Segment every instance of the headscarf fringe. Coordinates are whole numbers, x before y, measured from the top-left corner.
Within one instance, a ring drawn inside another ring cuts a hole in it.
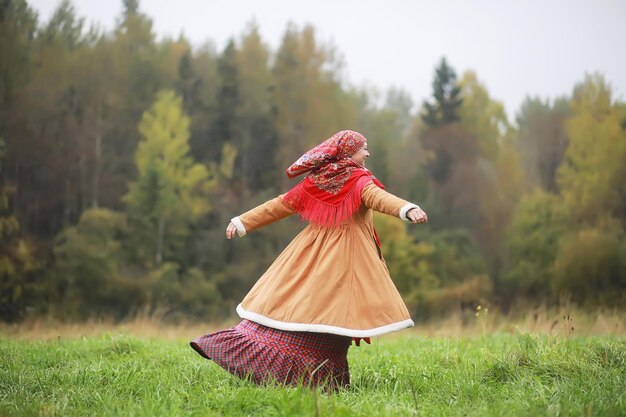
[[[331,204],[320,200],[308,193],[304,186],[304,182],[300,183],[289,191],[283,198],[285,202],[291,206],[301,217],[311,223],[324,226],[338,226],[350,218],[354,212],[358,210],[362,201],[361,192],[363,188],[372,178],[368,176],[363,176],[357,180],[351,190],[347,191],[343,199],[337,203]]]

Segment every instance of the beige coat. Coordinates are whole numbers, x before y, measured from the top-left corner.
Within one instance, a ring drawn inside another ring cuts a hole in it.
[[[362,204],[349,221],[339,226],[327,227],[310,224],[290,243],[248,293],[237,308],[238,314],[243,318],[274,328],[283,330],[331,333],[353,337],[366,337],[375,336],[413,326],[409,313],[399,293],[393,283],[374,237],[373,210],[405,219],[407,211],[415,206],[381,189],[370,182],[362,190]],[[233,219],[240,236],[295,213],[279,196]]]

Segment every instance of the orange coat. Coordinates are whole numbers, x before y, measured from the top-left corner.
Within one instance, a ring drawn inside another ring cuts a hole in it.
[[[339,226],[329,227],[310,224],[298,234],[256,283],[236,309],[240,317],[277,329],[292,331],[305,331],[329,333],[353,337],[366,337],[375,336],[413,326],[409,313],[391,278],[374,236],[373,210],[405,219],[408,209],[418,206],[407,202],[383,190],[370,182],[362,190],[362,206],[348,221]],[[233,219],[240,236],[295,213],[279,196]]]

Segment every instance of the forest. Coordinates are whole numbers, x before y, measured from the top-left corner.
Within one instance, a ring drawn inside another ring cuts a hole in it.
[[[548,98],[528,96],[511,121],[502,103],[491,96],[479,74],[469,69],[458,71],[445,59],[423,63],[434,68],[430,97],[413,97],[399,86],[383,91],[354,85],[346,77],[340,49],[320,41],[313,26],[288,25],[276,50],[267,46],[254,22],[219,50],[210,42],[193,46],[185,37],[157,39],[150,17],[142,12],[138,0],[123,0],[123,11],[110,32],[86,23],[69,0],[62,1],[49,21],[43,23],[26,0],[0,1],[0,321],[18,322],[28,317],[48,316],[71,321],[103,316],[118,320],[140,312],[159,314],[166,320],[225,318],[235,313],[233,309],[279,253],[306,224],[293,217],[229,242],[223,236],[229,219],[292,188],[300,179],[288,180],[284,170],[305,151],[340,130],[353,129],[366,135],[371,155],[367,165],[392,193],[420,205],[429,215],[428,225],[412,226],[382,214],[374,219],[390,273],[416,320],[426,320],[484,305],[505,314],[539,304],[553,306],[566,302],[585,308],[620,308],[626,301],[626,103],[615,99],[610,82],[600,73],[582,74],[568,96]]]

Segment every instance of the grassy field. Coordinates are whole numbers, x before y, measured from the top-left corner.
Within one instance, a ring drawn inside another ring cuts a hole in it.
[[[203,359],[188,347],[186,337],[168,337],[166,333],[140,337],[114,331],[95,335],[51,338],[40,340],[15,336],[0,331],[0,415],[15,416],[249,416],[589,416],[626,416],[626,340],[621,336],[574,336],[570,334],[542,335],[517,332],[455,337],[424,337],[410,331],[375,339],[372,344],[350,349],[352,385],[350,389],[336,394],[327,394],[304,387],[288,388],[271,386],[259,387],[231,376],[212,362]]]

